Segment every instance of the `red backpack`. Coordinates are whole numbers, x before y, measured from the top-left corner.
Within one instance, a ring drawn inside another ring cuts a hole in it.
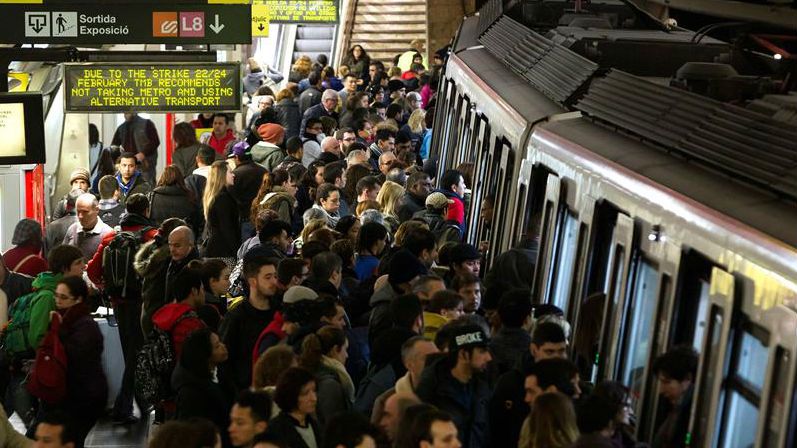
[[[26,385],[28,392],[46,402],[53,404],[63,401],[67,394],[67,356],[65,348],[59,337],[59,331],[61,324],[61,316],[56,313],[51,321],[49,330],[36,352],[36,357]]]

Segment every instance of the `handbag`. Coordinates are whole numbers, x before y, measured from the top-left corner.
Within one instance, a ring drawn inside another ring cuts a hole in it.
[[[26,385],[28,392],[47,403],[54,404],[62,402],[67,396],[67,357],[65,348],[59,337],[59,332],[61,325],[61,315],[54,313],[48,332],[36,352],[36,357]]]

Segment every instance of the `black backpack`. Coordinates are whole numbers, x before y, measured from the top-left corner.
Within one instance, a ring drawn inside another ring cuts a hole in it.
[[[149,404],[156,404],[161,400],[169,398],[171,394],[170,381],[171,375],[177,361],[174,347],[173,347],[170,334],[153,325],[153,329],[149,335],[147,341],[136,355],[135,378],[135,393],[138,398]],[[177,318],[172,328],[176,327],[181,321],[187,318],[199,318],[195,311],[188,311]]]
[[[152,228],[146,227],[138,231],[119,231],[103,250],[102,265],[105,292],[108,296],[125,298],[141,294],[142,289],[142,280],[133,267],[135,256],[143,242],[143,235]]]
[[[111,227],[115,227],[119,225],[120,219],[122,214],[125,210],[125,205],[119,202],[115,207],[108,209],[100,211],[99,216],[103,222]]]

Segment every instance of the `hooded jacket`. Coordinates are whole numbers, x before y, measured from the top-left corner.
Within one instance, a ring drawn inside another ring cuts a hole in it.
[[[272,171],[281,161],[284,157],[284,153],[280,147],[272,143],[264,141],[260,141],[251,148],[252,157],[254,161],[270,171]]]
[[[51,272],[44,272],[36,276],[31,285],[33,290],[37,295],[36,300],[31,304],[30,321],[28,331],[28,340],[33,348],[38,348],[48,330],[50,319],[50,312],[56,310],[54,295],[55,288],[63,276],[62,274],[55,274]]]
[[[205,323],[196,316],[190,316],[182,317],[188,313],[195,312],[194,308],[189,305],[182,303],[170,303],[163,306],[155,312],[152,318],[153,325],[171,336],[171,340],[177,357],[179,359],[183,342],[191,332],[206,327]]]
[[[426,209],[425,202],[425,198],[418,197],[410,191],[406,191],[398,204],[397,211],[398,217],[400,222],[404,222],[412,219],[413,215]]]
[[[275,105],[274,104],[274,109],[277,113],[280,120],[280,124],[285,128],[285,139],[299,136],[301,131],[299,127],[301,122],[302,116],[299,105],[295,100],[288,98],[284,98]]]
[[[149,194],[150,204],[150,218],[157,225],[170,218],[179,218],[185,220],[196,234],[200,234],[204,224],[204,219],[201,212],[200,206],[196,198],[192,197],[189,191],[183,189],[176,185],[163,186],[157,187]]]
[[[464,448],[476,448],[487,446],[488,438],[488,419],[487,406],[491,395],[491,391],[487,381],[478,375],[474,375],[468,384],[463,384],[451,375],[451,368],[447,357],[442,357],[434,362],[424,370],[416,390],[417,396],[424,402],[432,405],[452,415],[454,422],[457,427],[460,439]]]
[[[394,298],[398,297],[401,293],[395,290],[393,286],[388,282],[380,289],[374,292],[370,300],[371,312],[368,327],[368,335],[369,345],[373,347],[374,342],[378,337],[392,326],[392,321],[389,312],[390,304]]]
[[[293,218],[293,214],[297,203],[295,197],[286,192],[282,186],[274,186],[271,192],[267,194],[260,203],[262,207],[275,211],[279,215],[279,219],[290,224]]]
[[[142,235],[143,242],[145,243],[154,239],[158,232],[158,230],[149,219],[143,216],[135,214],[125,213],[120,220],[120,227],[122,231],[140,231],[147,227],[152,227]],[[86,270],[89,279],[96,285],[102,285],[104,282],[103,278],[102,261],[104,249],[113,239],[116,235],[116,231],[112,231],[105,235],[92,259],[88,262]],[[127,299],[135,300],[140,299],[140,297],[128,297]]]

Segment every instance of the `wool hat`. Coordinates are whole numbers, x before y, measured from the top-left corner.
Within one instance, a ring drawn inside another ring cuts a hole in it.
[[[285,133],[284,129],[281,125],[273,123],[267,123],[261,125],[257,128],[258,134],[261,140],[271,143],[276,145],[283,141]]]
[[[419,259],[406,249],[398,251],[391,259],[389,265],[388,276],[389,282],[393,285],[410,282],[417,277],[427,274],[427,269]]]
[[[391,93],[399,90],[403,88],[407,88],[404,82],[400,80],[393,79],[388,82],[388,89]]]
[[[437,192],[433,192],[426,197],[425,204],[427,208],[431,207],[433,209],[437,210],[441,210],[449,204],[455,203],[454,201],[445,196],[443,193]]]
[[[41,241],[42,233],[42,228],[40,223],[32,219],[25,218],[18,222],[14,230],[12,238],[12,244],[16,245],[20,245],[35,241]]]
[[[487,347],[489,343],[489,338],[484,332],[480,326],[473,324],[465,324],[467,325],[458,326],[453,329],[449,345],[451,352],[455,352],[460,349],[474,347]]]
[[[83,168],[78,168],[73,170],[70,176],[69,184],[71,184],[77,180],[84,180],[85,182],[90,184],[90,175],[89,171]]]
[[[304,286],[297,285],[291,287],[284,293],[283,300],[283,304],[293,304],[300,301],[305,300],[315,300],[319,297],[317,293],[313,290],[309,288]]]

